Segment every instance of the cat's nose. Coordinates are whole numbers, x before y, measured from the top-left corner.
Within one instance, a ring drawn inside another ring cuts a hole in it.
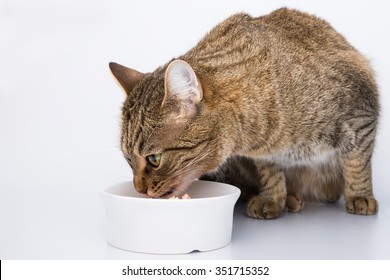
[[[143,183],[143,181],[141,177],[135,177],[134,180],[134,188],[135,188],[137,192],[145,194],[147,192],[147,188]]]

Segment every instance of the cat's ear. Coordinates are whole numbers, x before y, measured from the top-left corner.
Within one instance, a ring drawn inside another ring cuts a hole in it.
[[[196,108],[198,103],[202,100],[203,96],[202,88],[200,83],[194,71],[190,65],[186,62],[182,60],[173,60],[168,66],[165,73],[165,94],[164,99],[162,105],[170,101],[174,103],[177,109],[177,117],[193,117],[196,113]]]
[[[139,72],[116,63],[110,61],[109,66],[111,71],[114,76],[123,88],[127,94],[128,95],[139,82],[144,78],[145,74]]]

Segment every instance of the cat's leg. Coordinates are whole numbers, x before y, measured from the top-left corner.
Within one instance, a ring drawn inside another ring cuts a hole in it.
[[[377,213],[378,209],[378,204],[373,195],[372,184],[371,159],[371,153],[372,147],[369,146],[364,149],[364,144],[363,147],[355,150],[347,154],[344,158],[344,166],[345,188],[344,192],[345,200],[345,205],[347,212],[354,214],[365,215],[371,215]],[[373,145],[373,143],[368,143],[368,145]]]
[[[321,178],[316,178],[307,182],[311,185],[309,185],[302,180],[298,180],[302,187],[299,191],[295,188],[291,188],[291,186],[287,185],[288,194],[287,197],[286,205],[289,212],[299,212],[303,209],[305,200],[313,201],[317,201],[325,203],[333,203],[337,202],[340,198],[341,193],[344,188],[344,178],[340,176],[335,176],[331,178],[326,178],[326,174]],[[316,188],[316,190],[308,191],[307,188]],[[306,193],[305,197],[301,194]]]
[[[247,213],[250,217],[271,219],[280,216],[284,210],[286,203],[286,192],[284,172],[278,168],[254,160],[250,158],[238,156],[232,156],[215,171],[203,175],[198,179],[228,183],[236,186],[241,189],[241,200],[248,201],[247,208]]]
[[[295,213],[299,212],[303,209],[304,205],[304,201],[302,195],[299,193],[289,193],[287,194],[286,205],[288,212],[292,212]]]
[[[285,170],[287,193],[288,193],[287,198],[286,205],[289,212],[298,212],[302,210],[304,206],[304,201],[316,201],[326,203],[330,203],[337,202],[344,189],[344,185],[345,185],[340,156],[339,154],[336,154],[330,158],[328,162],[317,165],[311,165],[291,167]]]
[[[259,179],[257,172],[257,168],[255,164],[253,159],[241,156],[232,156],[219,166],[217,170],[204,174],[199,178],[200,180],[213,181],[225,183],[233,185],[241,189],[241,193],[240,200],[246,201],[255,194],[257,194],[257,186]]]
[[[345,185],[344,178],[336,178],[336,179],[329,181],[324,187],[322,191],[323,193],[323,199],[319,200],[322,202],[329,203],[335,203],[339,200]]]
[[[268,165],[258,162],[256,162],[258,172],[260,181],[258,187],[258,194],[252,197],[249,201],[247,205],[247,215],[253,218],[270,219],[279,217],[285,209],[287,195],[285,177],[283,170],[273,165]]]
[[[305,177],[300,166],[295,168],[289,168],[284,171],[286,179],[287,196],[286,203],[286,207],[289,212],[295,213],[299,212],[303,209],[304,205],[304,199],[302,195],[302,190],[304,186],[304,182],[302,182],[303,178]]]

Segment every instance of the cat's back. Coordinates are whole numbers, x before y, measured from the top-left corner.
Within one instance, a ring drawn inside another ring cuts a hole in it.
[[[257,18],[244,13],[239,13],[231,16],[216,26],[192,49],[180,58],[190,63],[200,75],[209,76],[222,81],[228,79],[232,82],[240,78],[233,73],[239,73],[244,76],[263,76],[264,72],[273,71],[279,68],[283,70],[314,58],[320,58],[322,65],[332,65],[337,60],[346,60],[365,70],[365,72],[372,72],[367,61],[344,38],[324,20],[310,14],[287,8],[281,8],[269,14]],[[225,76],[220,77],[221,73]]]
[[[296,10],[293,9],[281,8],[267,15],[257,18],[256,21],[258,25],[263,27],[273,39],[283,43],[286,46],[293,47],[295,51],[300,49],[304,51],[319,51],[324,50],[328,51],[335,50],[354,50],[354,48],[347,42],[343,36],[339,33],[326,21],[313,15]]]
[[[256,17],[243,13],[236,14],[228,18],[213,29],[192,49],[181,58],[190,63],[200,77],[206,77],[215,88],[215,92],[224,96],[231,95],[235,98],[244,91],[253,98],[263,98],[253,94],[271,89],[284,96],[282,102],[289,102],[297,97],[305,95],[311,96],[312,92],[322,88],[322,93],[331,99],[335,92],[323,89],[327,87],[351,88],[356,86],[372,88],[371,92],[376,92],[374,74],[367,60],[354,48],[326,21],[310,14],[287,8],[281,8],[267,15]],[[343,100],[347,103],[354,100]],[[372,98],[372,94],[368,94],[368,98]],[[284,93],[288,93],[288,99]],[[353,98],[361,98],[357,95]]]
[[[223,54],[229,54],[231,59],[235,54],[248,55],[258,54],[266,49],[278,49],[278,47],[291,48],[295,51],[317,51],[324,50],[328,51],[333,50],[354,50],[350,44],[324,20],[312,15],[292,9],[285,8],[281,8],[267,15],[255,17],[245,13],[239,13],[231,16],[219,24],[214,28],[199,42],[197,46],[188,52],[186,56],[190,58],[195,55],[201,60],[205,55],[208,58],[216,58]],[[231,50],[227,53],[223,50]],[[233,50],[239,51],[236,54]]]

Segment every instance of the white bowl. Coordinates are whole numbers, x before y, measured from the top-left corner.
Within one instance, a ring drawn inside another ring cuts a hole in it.
[[[131,251],[146,253],[167,254],[176,254],[189,253],[196,250],[207,251],[223,247],[231,242],[234,206],[240,194],[240,189],[227,184],[204,181],[195,181],[186,191],[192,199],[153,199],[139,193],[135,190],[132,182],[124,182],[107,187],[101,190],[101,195],[106,206],[107,228],[107,235],[108,243],[115,247]]]

